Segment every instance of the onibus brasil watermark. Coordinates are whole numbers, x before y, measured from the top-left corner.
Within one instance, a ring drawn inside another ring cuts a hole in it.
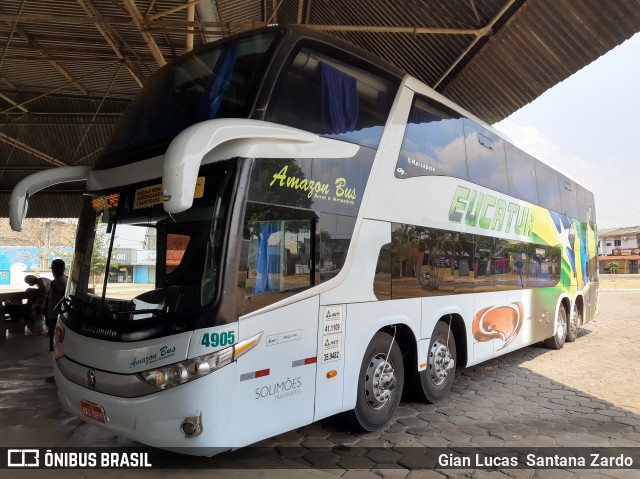
[[[11,468],[53,468],[57,469],[80,468],[153,468],[148,452],[120,450],[116,451],[90,451],[76,450],[54,451],[50,449],[42,450],[38,448],[8,448],[7,453],[7,460],[6,467]]]

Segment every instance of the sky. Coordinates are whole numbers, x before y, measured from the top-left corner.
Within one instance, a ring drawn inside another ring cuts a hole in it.
[[[577,72],[504,120],[493,126],[509,136],[513,143],[535,156],[556,167],[594,192],[598,229],[640,225],[640,114],[640,32],[633,37]]]

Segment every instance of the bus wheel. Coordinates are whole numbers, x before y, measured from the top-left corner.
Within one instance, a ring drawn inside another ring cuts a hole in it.
[[[372,339],[366,350],[361,367],[358,382],[358,390],[356,406],[352,413],[355,426],[366,431],[373,431],[379,429],[388,423],[397,409],[402,393],[404,382],[404,370],[402,356],[398,344],[388,333],[378,332]]]
[[[435,327],[430,341],[426,369],[420,372],[420,376],[422,388],[422,399],[430,403],[438,402],[448,394],[454,382],[457,353],[455,339],[447,323],[439,321]]]
[[[572,342],[576,341],[582,322],[582,316],[581,312],[576,303],[574,303],[573,309],[570,317],[568,326],[567,331],[566,342]]]
[[[560,306],[558,313],[558,320],[555,335],[549,338],[544,341],[545,346],[551,349],[560,349],[564,346],[567,336],[567,324],[568,324],[566,311],[564,307]]]

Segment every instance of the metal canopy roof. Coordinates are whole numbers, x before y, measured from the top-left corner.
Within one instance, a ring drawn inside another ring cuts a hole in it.
[[[11,189],[21,178],[35,171],[56,166],[94,164],[120,114],[148,76],[160,66],[190,49],[228,35],[272,23],[297,23],[334,34],[372,52],[412,74],[488,122],[499,121],[633,35],[640,30],[640,0],[626,0],[398,0],[3,0],[0,6],[0,217],[8,217],[8,200]],[[30,202],[29,216],[55,217],[78,216],[80,199],[73,184],[34,196]]]

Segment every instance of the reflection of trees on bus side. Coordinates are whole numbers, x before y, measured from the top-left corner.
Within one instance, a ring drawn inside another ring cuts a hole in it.
[[[95,289],[97,282],[97,280],[104,277],[105,271],[107,264],[107,256],[102,252],[108,245],[108,240],[106,232],[106,225],[99,222],[97,218],[96,225],[95,235],[89,270],[93,286]]]
[[[474,290],[505,289],[555,285],[559,279],[561,248],[545,245],[539,245],[487,236],[402,224],[393,224],[392,240],[389,246],[381,251],[378,272],[390,274],[394,284],[408,289],[410,277],[415,280],[414,286],[425,291],[439,291],[442,295],[454,292],[470,292]]]
[[[403,224],[398,226],[392,233],[392,247],[391,252],[398,264],[399,276],[410,276],[415,278],[419,286],[426,289],[437,290],[441,285],[448,270],[453,277],[460,261],[466,256],[465,245],[461,233]]]

